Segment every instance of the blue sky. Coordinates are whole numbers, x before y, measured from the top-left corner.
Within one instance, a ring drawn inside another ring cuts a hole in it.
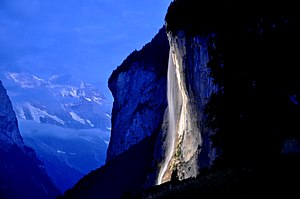
[[[44,77],[55,74],[71,74],[78,78],[91,82],[98,82],[102,84],[106,84],[108,78],[112,71],[135,49],[140,50],[142,46],[150,41],[162,26],[164,23],[164,17],[171,0],[0,0],[0,71],[18,71],[31,72]]]

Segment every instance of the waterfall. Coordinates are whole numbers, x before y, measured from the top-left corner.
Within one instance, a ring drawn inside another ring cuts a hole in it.
[[[169,57],[168,68],[167,85],[167,89],[168,111],[168,127],[166,139],[165,141],[166,143],[165,158],[162,166],[159,173],[158,177],[157,184],[161,184],[163,179],[163,177],[167,170],[171,159],[173,155],[175,147],[176,127],[176,108],[178,92],[178,83],[176,77],[175,66],[172,57],[172,53],[170,48]]]

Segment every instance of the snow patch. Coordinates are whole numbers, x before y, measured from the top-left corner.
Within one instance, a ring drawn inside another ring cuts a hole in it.
[[[18,114],[19,112],[18,116],[22,119],[26,119],[26,117],[24,111],[22,107],[18,107],[17,110]]]
[[[93,125],[90,120],[86,119],[86,122],[92,127],[94,127],[94,123]]]
[[[44,81],[46,80],[36,77],[38,76],[33,75],[33,78],[36,80],[45,82]]]
[[[94,102],[100,105],[102,105],[102,98],[100,97],[95,97],[94,95],[93,100]]]
[[[22,75],[17,73],[7,73],[7,78],[8,78],[12,79],[15,83],[21,84],[19,85],[23,88],[32,88],[34,87],[31,82],[28,78],[22,78]]]
[[[74,112],[70,112],[71,117],[75,120],[83,124],[86,124],[85,120],[83,119],[78,115]]]
[[[56,75],[52,75],[49,79],[51,81],[52,81],[58,78],[60,76]]]
[[[69,92],[65,89],[62,89],[61,92],[61,96],[64,97],[68,96]]]
[[[32,117],[34,121],[39,122],[37,123],[41,123],[40,118],[44,118],[48,117],[56,121],[61,124],[65,124],[63,123],[65,122],[56,116],[51,115],[49,114],[45,111],[35,107],[28,103],[24,106],[29,110]]]
[[[78,94],[78,90],[76,88],[72,87],[71,88],[70,94],[72,97],[79,98]]]
[[[25,73],[20,73],[8,72],[5,74],[7,79],[11,79],[12,80],[16,83],[18,84],[23,88],[30,88],[39,87],[48,83],[45,80],[34,75],[29,74]]]
[[[57,153],[62,154],[66,154],[66,152],[59,150],[57,150]]]

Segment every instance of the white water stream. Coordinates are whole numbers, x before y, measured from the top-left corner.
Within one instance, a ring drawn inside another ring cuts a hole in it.
[[[161,184],[163,179],[163,177],[167,170],[171,159],[173,155],[175,147],[176,125],[176,103],[178,94],[176,93],[178,92],[176,88],[178,87],[176,77],[175,66],[172,57],[172,53],[170,49],[168,67],[167,85],[167,89],[168,111],[168,128],[166,140],[166,144],[165,159],[159,173],[157,181],[157,184]]]

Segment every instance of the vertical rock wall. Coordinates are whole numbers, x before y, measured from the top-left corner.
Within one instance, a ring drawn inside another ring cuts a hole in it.
[[[170,49],[172,58],[175,68],[178,97],[175,107],[176,129],[175,151],[172,158],[169,163],[169,167],[164,176],[162,182],[170,180],[173,171],[177,170],[177,175],[180,179],[184,179],[196,176],[202,168],[208,168],[212,163],[215,157],[215,149],[213,149],[212,144],[209,137],[213,132],[205,127],[205,120],[204,107],[208,101],[211,94],[218,88],[213,84],[213,80],[210,76],[210,72],[207,66],[209,59],[209,54],[208,49],[212,43],[212,35],[202,39],[200,36],[192,37],[186,36],[184,32],[180,32],[176,35],[169,34]]]
[[[110,141],[107,153],[107,161],[111,160],[134,145],[138,143],[146,137],[152,136],[153,132],[158,131],[161,127],[165,110],[167,105],[166,94],[166,82],[168,59],[168,54],[169,48],[167,36],[163,27],[149,44],[145,45],[141,51],[134,51],[112,74],[109,80],[109,87],[113,95],[114,99],[112,114],[112,128]]]

